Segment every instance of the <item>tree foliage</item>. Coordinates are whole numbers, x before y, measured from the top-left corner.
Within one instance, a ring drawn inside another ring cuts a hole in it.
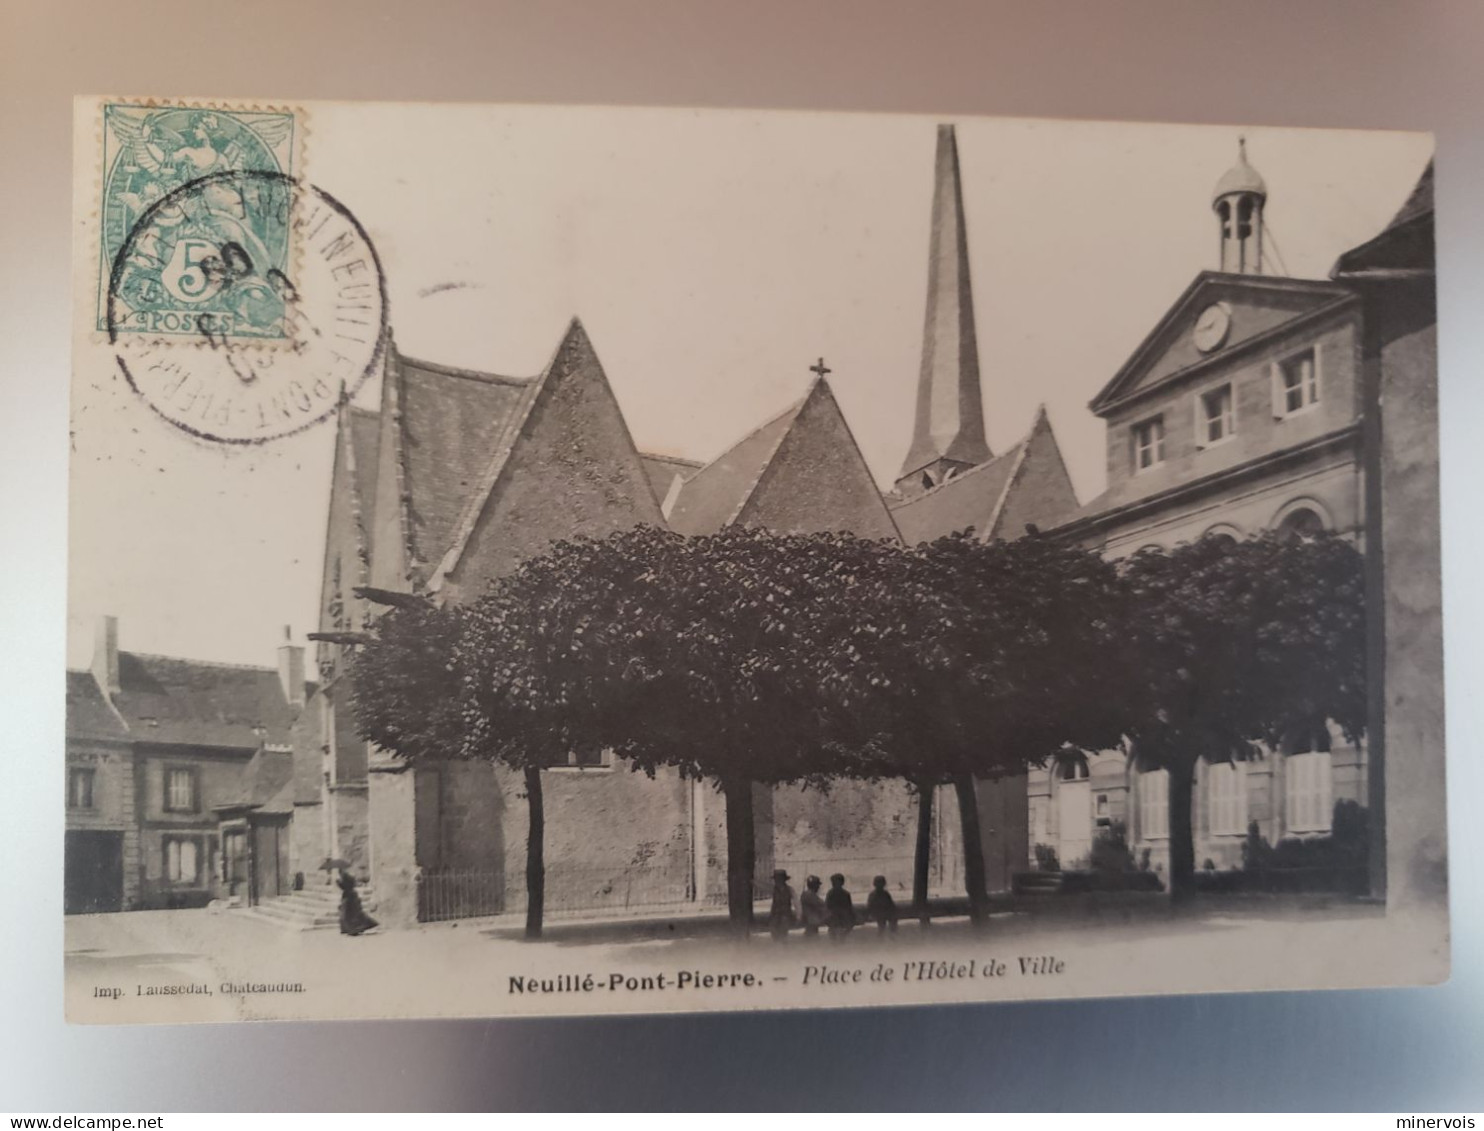
[[[1090,748],[1117,743],[1126,720],[1118,683],[1127,667],[1121,662],[1123,589],[1116,569],[1091,552],[1040,535],[988,543],[959,534],[916,548],[893,563],[900,575],[883,600],[889,631],[873,638],[875,667],[885,674],[862,704],[857,728],[887,774],[905,776],[925,799],[937,783],[953,784],[958,802],[971,916],[982,921],[987,909],[982,839],[978,821],[976,780],[1018,773],[1070,745]],[[919,830],[914,896],[925,898],[926,840]]]
[[[1189,895],[1194,873],[1191,792],[1197,760],[1222,762],[1248,757],[1258,742],[1277,749],[1288,739],[1306,741],[1333,720],[1353,742],[1363,733],[1366,719],[1366,669],[1365,588],[1361,555],[1347,541],[1326,534],[1301,539],[1271,533],[1241,542],[1211,537],[1168,550],[1146,550],[1129,559],[1123,571],[1130,598],[1129,642],[1139,675],[1126,690],[1135,708],[1128,734],[1140,766],[1170,771],[1171,894]]]
[[[692,539],[642,526],[602,538],[565,540],[522,565],[465,608],[406,605],[384,614],[354,662],[355,705],[364,737],[412,761],[469,758],[501,762],[524,773],[532,824],[528,852],[528,933],[539,934],[543,885],[541,767],[607,747],[651,776],[662,767],[715,782],[727,799],[728,909],[739,928],[751,919],[754,862],[753,791],[756,786],[837,778],[905,777],[921,791],[950,782],[958,793],[971,910],[982,918],[985,895],[974,781],[1042,762],[1069,746],[1096,750],[1131,739],[1141,764],[1171,769],[1171,827],[1178,868],[1193,870],[1188,788],[1196,758],[1221,760],[1331,718],[1353,736],[1365,721],[1363,582],[1357,553],[1338,539],[1215,541],[1138,554],[1121,566],[1047,536],[987,543],[959,535],[912,549],[844,534],[789,535],[740,526]]]

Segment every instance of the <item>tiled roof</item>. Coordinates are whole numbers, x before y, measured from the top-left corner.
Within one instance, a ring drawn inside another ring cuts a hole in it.
[[[971,528],[980,536],[987,535],[1008,482],[1024,446],[1024,440],[999,456],[965,471],[939,486],[894,505],[892,515],[906,544],[912,545]]]
[[[404,525],[414,557],[423,571],[436,564],[447,550],[472,491],[478,487],[500,435],[517,414],[533,385],[532,381],[445,367],[401,357],[395,366],[398,377]]]
[[[688,535],[716,532],[731,521],[756,484],[764,469],[804,403],[802,398],[782,413],[760,426],[689,478],[683,486],[668,519],[673,530]]]
[[[1429,271],[1433,269],[1435,258],[1433,223],[1433,166],[1430,161],[1412,192],[1385,229],[1364,243],[1343,253],[1336,262],[1331,274],[1336,278],[1363,279],[1370,273],[1394,271]]]
[[[1388,225],[1388,229],[1394,229],[1421,216],[1434,212],[1434,165],[1430,160],[1412,192]]]
[[[649,481],[658,501],[664,501],[677,475],[683,479],[688,478],[704,465],[699,462],[672,456],[641,452],[640,457]]]
[[[105,700],[92,673],[88,671],[68,670],[67,675],[66,708],[66,731],[69,738],[127,739],[129,735],[122,721]]]
[[[906,543],[914,544],[972,528],[980,539],[1020,537],[1030,525],[1048,531],[1078,512],[1077,500],[1046,410],[1042,406],[1025,438],[1001,456],[970,469],[940,486],[894,505],[892,513]]]
[[[119,652],[120,691],[113,702],[127,727],[127,737],[138,742],[218,746],[254,749],[264,742],[286,745],[297,710],[286,701],[276,669],[231,665],[125,652]],[[96,708],[86,711],[89,722],[97,718]],[[69,734],[73,731],[69,694]]]
[[[293,754],[289,749],[263,747],[258,750],[243,770],[240,788],[235,796],[212,806],[217,811],[248,808],[265,813],[290,813],[293,807]]]

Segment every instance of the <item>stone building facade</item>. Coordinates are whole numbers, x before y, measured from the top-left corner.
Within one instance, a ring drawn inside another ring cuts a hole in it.
[[[939,128],[923,351],[913,434],[895,488],[881,496],[822,373],[800,400],[701,467],[635,450],[591,344],[576,324],[542,376],[515,380],[392,357],[379,415],[350,410],[343,419],[326,570],[326,627],[356,629],[366,617],[347,580],[457,600],[573,529],[593,533],[651,521],[691,535],[742,522],[784,531],[844,530],[913,543],[968,529],[985,540],[1051,530],[1116,557],[1214,534],[1239,538],[1268,529],[1338,531],[1366,548],[1367,316],[1361,294],[1346,280],[1297,280],[1264,273],[1261,226],[1267,188],[1243,152],[1212,195],[1223,270],[1199,274],[1090,406],[1107,425],[1107,490],[1080,506],[1044,409],[1021,441],[998,455],[985,442],[966,224],[954,131]],[[523,899],[525,813],[518,782],[504,770],[460,765],[409,770],[392,760],[348,755],[349,784],[370,783],[365,858],[383,909],[405,920],[437,914],[519,907]],[[546,770],[551,907],[596,908],[622,901],[721,901],[725,871],[721,799],[706,785],[662,773],[651,781],[608,762]],[[977,783],[988,876],[995,889],[1035,863],[1085,865],[1096,838],[1121,828],[1133,852],[1159,871],[1167,862],[1167,787],[1162,772],[1133,765],[1122,750],[1078,753],[1048,767]],[[1336,800],[1370,806],[1375,772],[1367,751],[1332,735],[1309,748],[1269,751],[1249,762],[1198,769],[1194,809],[1198,863],[1235,867],[1251,827],[1269,842],[1329,833]],[[757,790],[758,874],[771,869],[909,874],[917,803],[903,785],[842,783],[825,798],[792,788]],[[935,791],[933,880],[946,891],[960,884],[957,800],[947,789]],[[321,655],[325,697],[336,695],[336,645]]]
[[[394,924],[517,910],[525,905],[526,808],[521,777],[503,768],[455,761],[412,767],[357,738],[346,657],[376,613],[366,597],[416,593],[459,603],[559,539],[658,524],[690,536],[741,523],[789,532],[845,531],[912,544],[968,529],[986,541],[1051,530],[1115,558],[1196,538],[1324,528],[1353,539],[1366,551],[1376,624],[1371,750],[1347,747],[1339,736],[1198,770],[1194,802],[1197,862],[1236,867],[1249,827],[1270,842],[1328,833],[1336,800],[1369,807],[1378,880],[1437,901],[1443,881],[1440,605],[1436,562],[1435,319],[1432,312],[1430,177],[1382,236],[1342,258],[1332,280],[1297,280],[1264,274],[1261,221],[1268,190],[1243,153],[1212,194],[1223,270],[1199,274],[1090,405],[1106,425],[1107,490],[1080,505],[1044,408],[1020,441],[996,455],[986,443],[957,140],[948,125],[938,131],[923,350],[913,431],[895,487],[881,494],[822,372],[797,402],[704,465],[637,450],[593,344],[575,320],[542,373],[522,378],[453,368],[388,352],[378,410],[345,407],[338,420],[321,580],[317,683],[308,683],[290,645],[275,673],[118,654],[115,630],[104,630],[93,671],[69,673],[68,908],[79,910],[186,904],[220,896],[270,897],[288,882],[328,883],[319,863],[338,859],[375,889],[378,919]],[[545,768],[547,908],[591,913],[637,906],[725,903],[724,802],[712,786],[663,769],[651,779],[607,754]],[[1037,864],[1085,864],[1096,838],[1121,828],[1133,852],[1160,870],[1167,860],[1166,782],[1116,750],[1071,754],[1052,765],[975,784],[990,888]],[[857,883],[884,872],[900,894],[909,889],[918,801],[902,783],[844,783],[828,792],[759,787],[755,798],[757,874],[843,871]],[[934,793],[932,886],[962,891],[958,799],[946,787]],[[171,785],[188,768],[195,806],[170,805]]]
[[[98,625],[92,667],[67,673],[65,910],[72,913],[199,906],[217,898],[265,899],[288,892],[293,883],[286,832],[292,808],[290,734],[306,695],[302,648],[285,643],[277,669],[217,664],[120,651],[116,618],[104,616]]]
[[[1252,833],[1268,844],[1332,834],[1337,804],[1350,803],[1367,813],[1374,854],[1385,854],[1388,809],[1406,805],[1424,870],[1442,867],[1442,821],[1440,603],[1438,599],[1435,310],[1432,299],[1431,169],[1388,233],[1340,260],[1332,280],[1299,280],[1263,274],[1262,216],[1267,186],[1246,161],[1245,147],[1213,195],[1225,271],[1199,274],[1089,407],[1106,422],[1108,488],[1057,528],[1059,533],[1115,558],[1206,537],[1240,538],[1270,530],[1296,537],[1321,529],[1352,540],[1366,555],[1372,616],[1372,718],[1367,741],[1351,746],[1336,728],[1271,749],[1258,747],[1247,761],[1198,765],[1192,801],[1197,866],[1241,867],[1244,844]],[[1037,858],[1071,868],[1086,863],[1095,838],[1120,828],[1133,852],[1161,871],[1168,865],[1168,775],[1163,769],[1141,767],[1121,750],[1071,755],[1029,775],[1030,841]],[[1384,795],[1381,746],[1396,724],[1383,715],[1386,703],[1404,711],[1416,753],[1406,801]],[[1418,679],[1384,635],[1379,618],[1397,622],[1430,676]],[[1366,276],[1365,256],[1389,254],[1407,263]],[[1385,889],[1384,859],[1372,862],[1371,890]],[[1383,518],[1406,527],[1406,539],[1386,538]]]

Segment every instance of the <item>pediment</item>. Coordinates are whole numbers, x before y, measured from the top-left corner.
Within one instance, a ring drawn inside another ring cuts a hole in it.
[[[1206,272],[1199,276],[1176,301],[1117,374],[1091,402],[1090,409],[1101,415],[1123,400],[1164,383],[1183,372],[1232,353],[1290,323],[1354,299],[1353,292],[1339,284],[1323,281]],[[1197,343],[1197,325],[1212,307],[1220,307],[1221,316],[1210,316],[1213,324],[1224,328],[1219,336],[1207,325],[1206,350]]]

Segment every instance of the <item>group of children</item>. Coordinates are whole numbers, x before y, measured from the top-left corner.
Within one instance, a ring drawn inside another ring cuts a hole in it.
[[[836,942],[842,942],[858,924],[852,896],[845,886],[845,875],[837,873],[830,877],[831,889],[821,898],[821,879],[815,875],[807,876],[805,893],[795,901],[794,891],[789,885],[790,875],[780,868],[773,873],[773,894],[768,921],[770,932],[775,941],[783,941],[796,923],[801,923],[805,937],[817,937],[821,926],[826,927],[829,937]],[[873,881],[873,888],[866,901],[866,919],[877,924],[879,932],[896,931],[898,916],[895,902],[887,889],[886,877],[877,875]]]

